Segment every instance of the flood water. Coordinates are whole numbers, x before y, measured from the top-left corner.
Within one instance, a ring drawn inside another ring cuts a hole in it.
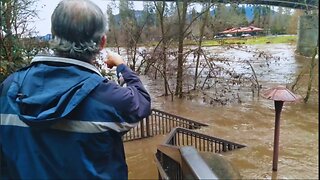
[[[237,143],[246,145],[246,147],[238,150],[234,150],[226,153],[222,153],[223,157],[229,161],[239,172],[243,179],[318,179],[319,157],[319,133],[318,128],[319,124],[318,120],[319,116],[318,88],[313,89],[313,94],[309,103],[285,103],[281,115],[278,172],[272,172],[273,145],[274,131],[274,121],[275,117],[273,101],[264,99],[257,96],[251,97],[247,91],[239,95],[246,96],[245,100],[241,104],[237,103],[231,103],[224,106],[214,106],[205,104],[198,101],[192,101],[184,99],[175,99],[172,102],[169,97],[158,96],[162,93],[162,87],[160,83],[143,76],[142,78],[152,96],[152,106],[157,109],[208,124],[209,126],[196,131],[206,134]],[[283,44],[269,44],[253,46],[248,48],[262,49],[279,58],[280,59],[270,64],[267,68],[257,62],[253,64],[263,90],[278,85],[287,85],[293,82],[295,78],[303,67],[309,64],[310,59],[297,56],[294,55],[295,45]],[[126,142],[125,145],[126,155],[129,171],[129,179],[158,179],[157,170],[154,161],[154,155],[156,151],[156,146],[164,141],[165,135],[158,136],[138,141]],[[240,52],[234,49],[223,51],[218,47],[214,47],[210,50],[214,53],[224,55],[233,60],[234,67],[238,72],[243,70],[235,64],[242,59],[250,59],[254,61],[253,54],[249,52]],[[305,87],[299,89],[298,93],[304,96]],[[315,87],[318,87],[318,70],[315,77],[316,81]]]

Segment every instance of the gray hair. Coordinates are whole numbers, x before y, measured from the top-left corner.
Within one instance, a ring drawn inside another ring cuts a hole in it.
[[[57,54],[62,56],[67,57],[78,59],[83,61],[90,62],[99,52],[99,47],[100,41],[102,37],[106,32],[106,18],[100,8],[89,0],[62,0],[55,9],[52,15],[51,20],[52,25],[51,30],[54,37],[50,43],[51,47]]]

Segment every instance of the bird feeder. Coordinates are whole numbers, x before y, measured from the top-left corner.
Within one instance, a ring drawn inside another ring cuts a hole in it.
[[[275,123],[274,138],[274,142],[273,161],[273,165],[272,169],[273,171],[277,171],[278,163],[279,141],[280,127],[280,116],[284,101],[285,102],[294,102],[299,100],[301,98],[294,94],[290,91],[290,90],[283,86],[278,86],[276,87],[275,87],[265,91],[262,95],[263,98],[269,99],[274,101],[275,109]]]

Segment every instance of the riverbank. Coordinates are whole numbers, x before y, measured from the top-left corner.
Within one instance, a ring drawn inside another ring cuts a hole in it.
[[[292,44],[296,44],[297,40],[297,35],[274,35],[270,36],[261,36],[241,37],[221,38],[217,39],[203,40],[202,45],[202,47],[219,46],[237,44],[249,45],[266,44],[276,44],[283,43]],[[151,42],[140,43],[139,42],[138,47],[155,47],[157,46],[159,42],[155,41]],[[187,46],[196,46],[198,45],[198,41],[192,40],[184,40],[184,45]],[[108,44],[109,49],[110,48],[116,48],[116,45]],[[172,42],[173,46],[177,46],[177,42]]]
[[[280,35],[276,36],[260,36],[244,37],[224,38],[221,39],[207,40],[203,42],[202,46],[217,46],[221,45],[240,44],[252,45],[261,44],[271,44],[286,43],[291,44],[296,43],[297,39],[297,36],[295,35]],[[197,42],[192,41],[188,42],[187,40],[186,44],[189,45],[197,45]]]
[[[202,47],[219,46],[237,44],[249,45],[266,44],[277,44],[281,43],[294,44],[297,42],[297,35],[274,35],[270,36],[261,36],[241,37],[221,38],[217,39],[207,40],[203,40],[202,45]],[[185,40],[184,43],[185,46],[194,46],[198,45],[198,41],[192,40]],[[155,46],[159,43],[157,42],[152,42],[150,43],[142,43],[140,46],[150,47]],[[178,43],[174,43],[172,44],[176,44]]]

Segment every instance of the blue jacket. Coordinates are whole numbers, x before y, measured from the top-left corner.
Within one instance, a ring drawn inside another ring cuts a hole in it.
[[[90,64],[72,59],[44,56],[36,56],[29,67],[24,68],[9,76],[0,86],[0,112],[1,116],[0,135],[1,165],[1,179],[26,179],[127,179],[128,175],[122,139],[122,135],[144,118],[149,115],[151,106],[150,97],[136,74],[123,64],[117,67],[117,73],[121,73],[126,83],[127,87],[122,87],[100,75],[98,71]]]

